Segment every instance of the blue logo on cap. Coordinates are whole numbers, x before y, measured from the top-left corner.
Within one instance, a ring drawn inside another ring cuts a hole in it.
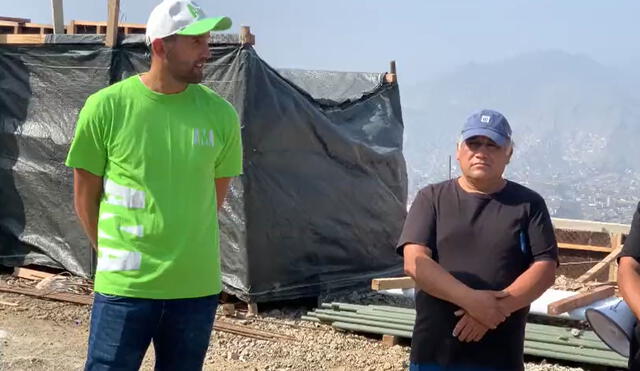
[[[484,136],[489,138],[500,146],[504,146],[510,142],[512,132],[509,124],[506,118],[500,113],[496,111],[485,109],[471,115],[467,120],[462,130],[462,140],[466,140],[474,136]]]

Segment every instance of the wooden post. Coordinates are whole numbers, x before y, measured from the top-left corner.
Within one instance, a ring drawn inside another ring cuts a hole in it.
[[[247,303],[248,310],[247,313],[247,317],[254,317],[258,315],[258,308],[257,303]]]
[[[105,45],[112,48],[116,46],[117,42],[118,34],[119,2],[119,0],[109,0],[108,5],[108,12],[107,29],[105,41]]]
[[[255,35],[251,34],[249,26],[241,26],[240,35],[240,43],[244,45],[255,45]]]
[[[52,11],[53,29],[53,34],[64,34],[64,27],[63,4],[63,0],[51,0]]]
[[[396,62],[392,60],[390,63],[390,70],[389,72],[385,74],[385,81],[390,84],[397,83],[396,64]]]
[[[222,303],[223,315],[229,317],[234,317],[236,313],[235,306],[233,303],[224,303],[223,305]]]
[[[68,26],[67,27],[67,34],[76,34],[76,29],[75,20],[71,20]]]
[[[621,252],[622,246],[618,246],[604,258],[585,273],[576,279],[576,282],[583,283],[593,279],[595,276],[608,266],[610,265],[610,263],[615,261],[617,257]]]
[[[389,335],[383,335],[382,340],[383,345],[390,347],[391,347],[398,344],[399,343],[399,339],[397,336]]]
[[[618,269],[617,256],[616,259],[612,260],[609,265],[609,269],[608,280],[612,282],[617,282],[617,275]],[[610,233],[611,247],[615,250],[621,250],[622,244],[622,233]]]

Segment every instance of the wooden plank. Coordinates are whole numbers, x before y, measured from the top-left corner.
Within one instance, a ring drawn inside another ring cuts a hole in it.
[[[238,325],[225,321],[219,320],[214,321],[214,329],[220,331],[227,332],[239,335],[245,336],[252,337],[264,340],[285,340],[296,341],[297,339],[291,336],[261,330],[251,327],[246,326]]]
[[[608,280],[611,282],[617,282],[618,264],[617,260],[617,256],[609,263],[609,269]],[[611,247],[615,250],[621,249],[622,243],[622,233],[612,233],[610,235]]]
[[[0,44],[40,44],[44,43],[46,35],[40,34],[0,34]]]
[[[63,4],[63,0],[51,0],[53,30],[55,34],[64,34],[64,27]]]
[[[583,251],[606,252],[611,252],[612,248],[608,246],[601,246],[583,245],[579,244],[563,243],[561,242],[557,244],[560,249],[580,250]]]
[[[579,220],[556,218],[551,219],[555,229],[563,229],[577,231],[612,233],[621,233],[625,235],[628,235],[631,226],[627,224],[609,223],[583,220]]]
[[[595,289],[593,291],[581,293],[549,304],[547,308],[547,312],[552,315],[556,315],[576,309],[587,305],[599,300],[613,296],[615,293],[615,287],[611,286],[603,286]]]
[[[15,27],[16,27],[21,25],[21,23],[10,21],[4,21],[0,20],[0,26]]]
[[[42,299],[46,299],[67,302],[78,304],[87,305],[91,305],[93,301],[93,297],[86,295],[82,295],[63,293],[44,293],[36,289],[31,288],[19,287],[14,287],[0,281],[0,292],[5,292],[26,295],[37,297]]]
[[[414,280],[410,277],[397,277],[393,278],[381,278],[373,279],[371,283],[371,288],[376,291],[392,289],[403,289],[414,288],[415,284]]]
[[[31,19],[23,18],[10,17],[0,16],[0,21],[4,21],[20,23],[30,23],[31,21]]]
[[[33,280],[40,280],[51,277],[56,275],[51,273],[20,267],[16,267],[15,266],[13,276]]]
[[[623,247],[622,245],[618,245],[614,250],[610,252],[607,256],[582,275],[576,279],[576,282],[583,283],[590,280],[604,269],[608,267],[611,262],[615,261],[617,257],[620,253]]]
[[[392,335],[383,335],[382,340],[382,344],[386,346],[391,347],[397,345],[399,342],[399,337]]]
[[[73,20],[74,24],[80,26],[87,26],[92,27],[105,26],[105,28],[108,24],[108,22],[102,21],[91,21],[77,20]],[[120,23],[119,21],[118,25],[119,27],[140,28],[145,29],[146,25],[144,24],[132,23]]]
[[[107,29],[105,41],[105,45],[112,48],[116,46],[118,37],[119,4],[119,0],[109,0],[108,5],[108,10]]]
[[[390,70],[389,72],[385,74],[385,81],[390,84],[398,83],[397,82],[396,65],[396,61],[391,61],[390,64]]]

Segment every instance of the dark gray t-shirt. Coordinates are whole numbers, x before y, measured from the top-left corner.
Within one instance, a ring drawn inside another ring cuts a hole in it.
[[[623,248],[619,256],[620,257],[626,256],[635,258],[636,260],[640,262],[640,203],[639,203],[634,214],[629,234],[624,242]],[[640,369],[640,320],[638,320],[632,337],[630,350],[629,365],[629,369],[634,370]]]
[[[428,246],[433,251],[433,259],[456,278],[473,289],[492,290],[504,290],[536,260],[558,260],[557,245],[551,220],[544,200],[535,192],[510,180],[500,192],[489,195],[465,192],[456,179],[423,187],[414,201],[408,215],[397,248],[401,255],[405,244],[412,243]],[[436,298],[418,289],[416,295],[417,316],[412,341],[411,361],[420,364],[456,365],[511,370],[523,370],[523,354],[524,332],[528,307],[515,312],[495,330],[488,331],[481,341],[474,343],[462,343],[451,335],[458,320],[454,313],[458,308],[453,304]]]
[[[632,257],[639,261],[640,261],[640,203],[639,203],[634,214],[629,234],[625,240],[624,245],[619,257],[627,256]]]

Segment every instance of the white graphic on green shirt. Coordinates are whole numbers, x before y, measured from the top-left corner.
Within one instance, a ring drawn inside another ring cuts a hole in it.
[[[139,252],[135,252],[109,248],[105,247],[100,247],[96,271],[126,271],[139,270],[141,263],[141,255]]]
[[[196,145],[208,146],[213,147],[214,145],[214,135],[213,130],[209,129],[210,130],[195,128],[193,130],[193,144]]]

